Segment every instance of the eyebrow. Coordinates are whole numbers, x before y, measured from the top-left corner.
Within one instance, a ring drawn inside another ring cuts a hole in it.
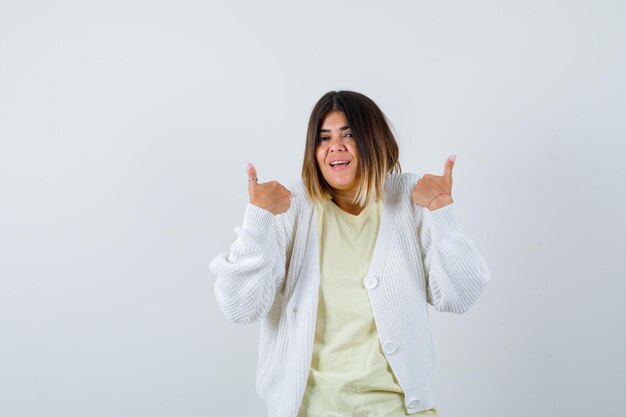
[[[320,133],[329,133],[332,131],[329,129],[320,129]],[[339,130],[342,131],[349,129],[350,129],[350,126],[348,125],[342,127],[340,127]]]

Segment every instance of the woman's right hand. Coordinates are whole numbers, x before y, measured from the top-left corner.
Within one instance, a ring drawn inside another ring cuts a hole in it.
[[[272,181],[265,183],[259,183],[258,180],[249,179],[248,189],[249,193],[250,203],[271,212],[273,215],[284,213],[289,209],[291,202],[291,192],[277,181]],[[257,178],[256,168],[251,163],[247,163],[247,168],[248,178]]]

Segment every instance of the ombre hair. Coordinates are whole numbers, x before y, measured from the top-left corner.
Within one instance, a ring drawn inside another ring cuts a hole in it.
[[[333,199],[331,186],[325,181],[317,162],[316,152],[320,139],[320,129],[325,118],[329,113],[336,112],[342,113],[346,119],[353,133],[358,154],[358,169],[357,176],[360,182],[353,203],[358,204],[363,207],[382,198],[387,174],[401,171],[399,160],[399,148],[395,137],[391,130],[389,120],[375,103],[364,95],[356,92],[345,91],[331,91],[323,95],[313,108],[308,125],[302,171],[302,177],[308,196],[315,202],[324,202]]]

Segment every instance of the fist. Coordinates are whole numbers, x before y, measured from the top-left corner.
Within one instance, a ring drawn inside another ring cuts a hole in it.
[[[414,187],[412,194],[412,199],[415,204],[425,207],[432,211],[445,206],[453,202],[451,194],[452,186],[452,170],[456,157],[454,154],[447,159],[445,163],[443,176],[439,176],[426,174],[418,180]]]
[[[258,180],[250,179],[248,186],[249,196],[251,204],[269,211],[274,215],[284,213],[289,209],[291,201],[291,192],[277,181],[272,181],[265,183],[259,183]],[[255,168],[252,164],[248,163],[247,168],[248,178],[257,178],[257,173]]]

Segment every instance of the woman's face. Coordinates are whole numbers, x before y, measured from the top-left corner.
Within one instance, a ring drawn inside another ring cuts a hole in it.
[[[330,113],[323,119],[320,131],[320,141],[317,146],[316,157],[318,165],[326,182],[335,190],[351,194],[355,193],[358,187],[358,163],[357,150],[354,135],[343,114],[335,111]]]

